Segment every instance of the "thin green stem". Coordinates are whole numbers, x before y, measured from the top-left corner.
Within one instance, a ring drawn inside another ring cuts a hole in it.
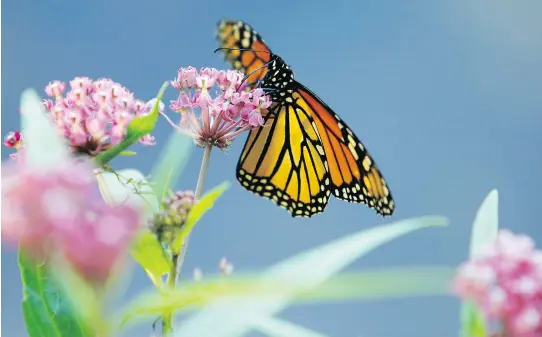
[[[200,171],[196,188],[195,195],[196,199],[200,198],[203,191],[206,175],[210,157],[210,154],[212,149],[212,145],[207,144],[209,145],[206,145],[203,157]]]
[[[179,255],[172,256],[172,266],[167,279],[167,286],[172,290],[175,288],[184,260],[187,250],[190,234],[188,234],[182,244]],[[210,158],[210,154],[213,146],[209,144],[205,148],[200,171],[196,187],[195,196],[197,201],[201,196],[202,194]],[[173,312],[168,312],[164,314],[162,324],[162,333],[164,337],[169,336],[173,331],[173,327],[172,323],[173,317]]]
[[[199,175],[196,187],[195,197],[198,201],[202,194],[206,176],[207,171],[210,159],[211,150],[213,145],[207,144],[205,148],[201,166]],[[190,234],[190,232],[186,237],[181,247],[178,264],[179,274],[182,267],[186,253],[188,245]]]
[[[167,281],[167,285],[169,289],[174,290],[176,283],[178,268],[178,255],[173,255],[172,258],[172,264],[171,269],[168,275]],[[170,335],[173,331],[173,311],[168,311],[163,315],[162,324],[162,335],[165,337]]]

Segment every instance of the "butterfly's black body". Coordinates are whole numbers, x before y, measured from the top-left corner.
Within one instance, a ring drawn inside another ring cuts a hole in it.
[[[261,88],[269,92],[270,97],[275,101],[279,100],[281,96],[280,93],[283,93],[290,89],[294,89],[296,83],[294,79],[294,74],[292,70],[284,61],[281,57],[275,54],[271,54],[271,60],[268,65],[268,69],[260,84]]]

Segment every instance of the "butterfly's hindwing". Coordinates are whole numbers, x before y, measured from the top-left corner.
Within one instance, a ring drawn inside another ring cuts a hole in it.
[[[293,106],[280,104],[273,109],[272,117],[266,119],[265,125],[261,128],[253,129],[250,133],[245,144],[237,169],[237,179],[247,189],[259,195],[270,199],[280,206],[288,209],[293,216],[303,216],[308,217],[321,212],[325,209],[330,195],[329,185],[330,179],[326,169],[327,163],[322,151],[318,151],[319,141],[316,130],[306,126],[311,123],[308,118],[303,118],[295,111]]]

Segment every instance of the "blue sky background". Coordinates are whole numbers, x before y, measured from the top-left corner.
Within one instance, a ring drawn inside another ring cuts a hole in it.
[[[505,0],[319,1],[170,1],[115,1],[6,0],[2,2],[2,134],[19,127],[18,113],[19,95],[27,86],[41,90],[51,80],[71,80],[74,76],[109,77],[125,85],[141,99],[151,99],[164,80],[172,79],[181,65],[228,67],[215,53],[214,26],[223,17],[247,20],[262,34],[273,50],[293,66],[298,80],[320,95],[351,127],[370,150],[387,179],[398,207],[393,220],[429,214],[447,215],[452,221],[448,228],[423,230],[383,247],[351,266],[358,269],[378,266],[436,264],[456,265],[466,256],[470,227],[477,207],[492,187],[500,190],[500,225],[532,235],[540,244],[542,232],[539,220],[542,162],[542,23],[539,19],[542,3],[538,0],[509,1]],[[189,270],[199,265],[204,271],[216,271],[218,260],[225,254],[239,270],[259,269],[306,249],[359,230],[389,222],[362,205],[332,200],[324,214],[308,220],[292,219],[286,211],[245,191],[235,180],[235,166],[244,140],[238,139],[228,153],[212,152],[207,188],[228,180],[234,184],[193,234],[185,267]],[[444,297],[292,307],[280,316],[336,337],[379,336],[418,337],[455,335],[458,328],[458,301]],[[26,336],[20,308],[21,288],[15,252],[2,250],[2,334],[15,337]],[[135,167],[147,174],[172,129],[162,119],[154,133],[159,145],[153,148],[137,146],[138,156],[114,160],[115,168]],[[202,152],[196,149],[178,187],[182,189],[194,188]],[[151,285],[144,274],[136,270],[128,295]],[[145,325],[131,336],[149,336],[151,329]],[[172,89],[165,94],[168,101],[175,97]],[[2,151],[3,161],[9,153]]]

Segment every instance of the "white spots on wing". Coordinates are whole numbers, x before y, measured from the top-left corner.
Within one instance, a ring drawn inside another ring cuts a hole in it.
[[[362,161],[363,169],[367,172],[371,169],[372,161],[368,154],[366,155]]]

